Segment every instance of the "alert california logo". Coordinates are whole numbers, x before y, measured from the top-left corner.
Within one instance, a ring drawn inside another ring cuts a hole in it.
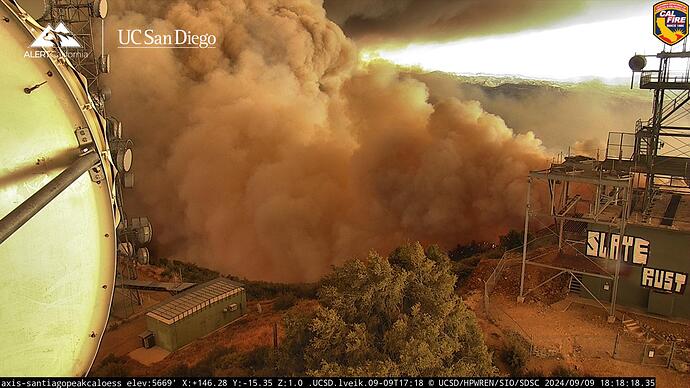
[[[681,1],[671,0],[657,2],[653,7],[653,32],[656,37],[664,43],[671,46],[676,44],[683,40],[688,34],[688,4]]]

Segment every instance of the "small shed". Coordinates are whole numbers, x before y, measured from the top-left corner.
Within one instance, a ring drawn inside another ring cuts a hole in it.
[[[219,277],[211,281],[198,285],[175,296],[171,299],[156,306],[146,315],[147,327],[155,336],[155,344],[171,352],[222,327],[244,315],[247,309],[246,292],[242,284],[223,277]]]

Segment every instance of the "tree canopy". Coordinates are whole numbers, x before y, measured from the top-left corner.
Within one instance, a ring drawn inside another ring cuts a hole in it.
[[[279,372],[290,374],[307,374],[321,376],[345,375],[350,376],[486,376],[494,373],[490,354],[485,345],[474,315],[455,292],[456,277],[450,272],[450,260],[438,247],[432,246],[425,251],[419,242],[398,247],[386,258],[372,252],[366,260],[350,260],[324,278],[319,293],[319,306],[312,311],[292,310],[285,318],[286,337],[278,354]]]
[[[500,246],[504,248],[504,250],[510,250],[519,247],[523,245],[524,232],[519,231],[512,229],[506,234],[499,237],[500,242]],[[528,240],[531,239],[528,233]]]

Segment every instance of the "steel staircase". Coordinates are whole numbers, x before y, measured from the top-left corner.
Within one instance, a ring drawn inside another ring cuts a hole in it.
[[[569,292],[578,296],[582,294],[582,287],[580,283],[571,276],[569,279]],[[582,280],[582,275],[580,274],[572,274],[581,282]]]

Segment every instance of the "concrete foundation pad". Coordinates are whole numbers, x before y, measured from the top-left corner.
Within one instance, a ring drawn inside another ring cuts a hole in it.
[[[525,297],[523,296],[518,296],[517,298],[517,302],[520,303],[524,303],[525,299]]]
[[[148,349],[141,347],[134,350],[127,355],[134,360],[144,365],[148,366],[158,362],[162,360],[168,356],[170,352],[158,346]]]

